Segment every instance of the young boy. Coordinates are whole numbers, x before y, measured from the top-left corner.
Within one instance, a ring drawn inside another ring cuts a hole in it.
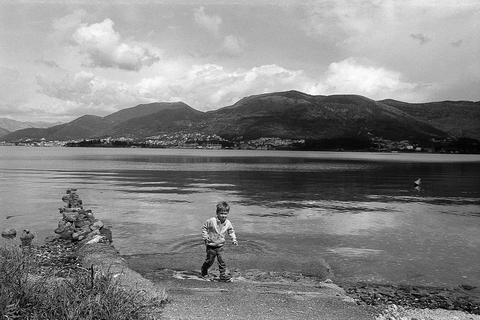
[[[202,231],[202,237],[206,245],[206,258],[201,269],[202,278],[208,278],[208,270],[213,264],[216,258],[217,258],[220,274],[220,280],[223,281],[229,282],[230,278],[226,273],[226,265],[223,256],[223,247],[225,243],[225,236],[227,232],[230,238],[231,238],[234,245],[238,245],[234,229],[231,223],[227,218],[227,216],[230,210],[230,206],[226,202],[222,201],[217,204],[216,209],[216,216],[209,219],[203,224]]]

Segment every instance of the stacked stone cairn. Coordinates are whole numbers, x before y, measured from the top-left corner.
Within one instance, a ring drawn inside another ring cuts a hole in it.
[[[21,247],[24,248],[28,248],[32,247],[32,242],[34,238],[34,234],[29,231],[31,230],[25,229],[20,236],[21,243]],[[6,229],[5,229],[1,232],[1,236],[6,239],[15,239],[17,234],[16,230],[12,228],[8,228]]]
[[[77,189],[71,187],[61,199],[65,203],[64,207],[59,208],[59,210],[62,215],[62,220],[59,221],[58,226],[54,231],[62,240],[70,240],[74,242],[80,241],[89,243],[104,242],[112,242],[112,236],[111,231],[104,227],[103,222],[95,218],[91,210],[85,210],[82,205],[82,201],[77,193]]]
[[[24,230],[23,231],[21,237],[20,235],[21,245],[23,247],[31,247],[34,236],[34,234],[29,231],[31,230],[26,229]]]

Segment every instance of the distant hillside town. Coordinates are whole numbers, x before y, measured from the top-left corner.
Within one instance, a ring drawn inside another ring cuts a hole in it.
[[[291,150],[304,151],[308,150],[329,151],[359,151],[392,152],[416,152],[439,153],[480,153],[480,142],[474,139],[464,138],[456,139],[450,138],[437,140],[433,139],[428,145],[415,144],[407,140],[397,141],[392,141],[377,137],[373,137],[368,141],[358,141],[350,139],[328,139],[321,141],[311,141],[303,139],[284,139],[276,137],[263,137],[255,140],[233,141],[226,140],[219,136],[199,133],[176,133],[171,135],[165,134],[149,137],[145,139],[137,139],[122,137],[116,138],[88,139],[65,141],[48,141],[43,138],[38,141],[8,142],[0,142],[0,146],[54,147],[92,147],[115,148],[150,148],[195,149],[217,150],[224,149],[247,150]]]

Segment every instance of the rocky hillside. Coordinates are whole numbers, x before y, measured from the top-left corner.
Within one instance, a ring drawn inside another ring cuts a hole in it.
[[[434,137],[446,137],[448,134],[393,107],[361,96],[353,95],[314,96],[295,91],[289,91],[248,97],[241,100],[232,106],[210,112],[206,126],[210,130],[215,131],[219,135],[228,137],[241,136],[252,139],[264,136],[275,136],[283,138],[296,138],[311,139],[360,136],[360,137],[377,136],[392,140],[415,139],[428,139]]]

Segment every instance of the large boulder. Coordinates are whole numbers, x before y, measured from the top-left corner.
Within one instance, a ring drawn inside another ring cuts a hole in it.
[[[1,235],[2,237],[7,239],[11,239],[15,238],[17,233],[15,229],[11,228],[6,228],[2,230]]]

